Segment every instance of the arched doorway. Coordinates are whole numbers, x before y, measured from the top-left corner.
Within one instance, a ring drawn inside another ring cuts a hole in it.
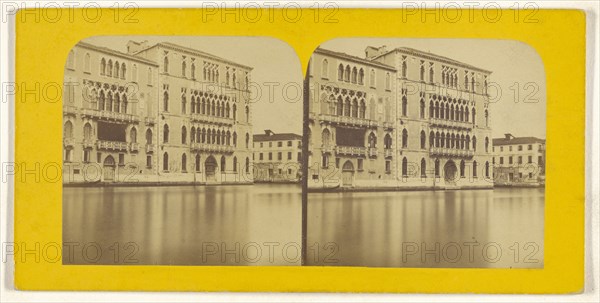
[[[352,186],[353,184],[354,168],[353,163],[349,160],[343,164],[342,171],[342,186]]]
[[[457,169],[456,165],[453,161],[449,160],[444,166],[444,180],[448,183],[454,183],[456,179]]]
[[[115,161],[113,157],[109,155],[105,159],[103,163],[103,167],[104,181],[110,181],[114,180],[115,172]]]
[[[216,181],[216,171],[218,166],[216,160],[213,156],[209,156],[205,161],[205,167],[206,177],[207,181]]]

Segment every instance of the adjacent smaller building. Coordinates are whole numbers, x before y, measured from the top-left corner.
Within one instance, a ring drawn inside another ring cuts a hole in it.
[[[254,166],[254,182],[299,182],[301,177],[302,141],[302,135],[291,133],[275,133],[270,130],[265,130],[265,134],[257,134],[253,135],[253,146],[254,150],[253,159]]]
[[[544,185],[545,181],[545,139],[533,137],[516,137],[509,133],[503,138],[494,138],[493,140],[494,186],[535,186]]]

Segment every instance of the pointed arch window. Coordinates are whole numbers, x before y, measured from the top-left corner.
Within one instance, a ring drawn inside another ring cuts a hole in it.
[[[166,90],[163,94],[163,111],[168,112],[169,108],[169,95],[167,91]]]
[[[100,64],[100,75],[105,75],[106,73],[106,60],[103,58],[102,57]]]
[[[166,123],[163,127],[163,143],[168,143],[169,141],[169,127]]]
[[[151,145],[153,142],[153,136],[152,131],[151,129],[147,129],[146,133],[145,137],[146,135],[146,144]]]
[[[67,60],[67,68],[72,69],[76,68],[75,67],[75,54],[74,50],[71,50],[69,53]]]
[[[109,59],[106,66],[106,71],[105,75],[110,77],[111,76],[112,76],[113,67],[113,63],[111,59]]]
[[[322,69],[321,74],[322,72],[322,78],[328,78],[328,61],[327,59],[323,59],[322,64]]]
[[[164,73],[168,73],[169,71],[169,60],[167,55],[165,55],[165,57],[163,59],[163,71]]]
[[[125,80],[126,78],[126,69],[127,71],[126,65],[127,64],[123,63],[121,65],[121,74],[120,78]]]
[[[85,141],[89,141],[91,140],[93,135],[92,132],[92,128],[90,124],[88,123],[87,122],[84,126],[84,139]]]
[[[168,172],[169,170],[169,157],[167,152],[166,151],[163,155],[163,171]]]
[[[187,144],[187,130],[185,126],[182,126],[181,133],[181,143],[183,144]]]
[[[86,53],[84,59],[84,70],[86,73],[90,73],[91,71],[91,61],[90,54],[88,53]]]
[[[114,68],[114,72],[113,77],[115,78],[119,78],[120,74],[120,65],[118,61],[116,61],[115,64]]]
[[[358,76],[358,84],[360,85],[364,85],[364,69],[361,68],[359,71]]]
[[[392,89],[391,88],[391,76],[389,72],[387,74],[386,72],[385,84],[385,88],[388,90]]]
[[[350,66],[348,65],[347,65],[344,71],[344,81],[346,82],[350,82],[351,72]]]

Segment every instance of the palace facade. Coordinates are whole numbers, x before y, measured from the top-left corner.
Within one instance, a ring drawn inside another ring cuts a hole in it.
[[[251,160],[252,133],[251,112],[247,90],[252,68],[197,50],[170,43],[151,44],[131,41],[127,45],[127,53],[80,42],[70,52],[65,69],[64,122],[64,183],[133,183],[137,182],[162,183],[252,183]]]
[[[270,130],[265,130],[265,134],[256,134],[253,136],[254,150],[253,160],[254,166],[254,182],[299,182],[301,174],[302,150],[302,135],[291,133],[275,133]]]
[[[511,134],[505,134],[505,138],[493,138],[493,145],[494,183],[497,186],[537,186],[545,184],[545,140],[534,137],[516,137]]]
[[[326,167],[330,157],[334,157],[336,162],[335,172],[313,173],[309,177],[309,187],[333,187],[368,188],[374,187],[405,188],[489,188],[493,187],[492,149],[489,106],[487,86],[491,72],[474,66],[441,56],[405,47],[388,50],[385,46],[376,48],[370,46],[365,49],[365,59],[320,49],[312,57],[309,78],[311,92],[309,110],[311,133],[310,146],[312,162],[316,158],[322,161],[321,168]],[[349,129],[347,137],[355,144],[348,146],[348,140],[330,140],[333,144],[328,152],[323,143],[332,129]],[[353,110],[354,98],[358,103],[357,115]],[[364,95],[365,108],[359,98]],[[355,82],[354,64],[358,70]],[[350,156],[339,152],[350,150]],[[334,99],[340,106],[330,105]],[[348,103],[350,112],[343,110]],[[322,116],[326,110],[331,117]],[[322,182],[314,182],[320,176]]]
[[[309,73],[309,126],[308,141],[309,159],[308,188],[360,187],[395,186],[397,179],[397,156],[394,151],[396,132],[396,92],[395,68],[378,62],[320,48],[313,53]]]

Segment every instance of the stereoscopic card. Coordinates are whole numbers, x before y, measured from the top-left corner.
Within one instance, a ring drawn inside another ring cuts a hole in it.
[[[495,20],[484,10],[452,10],[456,19],[426,19],[420,10],[312,9],[245,9],[236,13],[223,9],[106,9],[99,9],[93,21],[85,9],[35,9],[18,11],[16,22],[15,244],[16,287],[25,290],[269,291],[292,292],[547,293],[573,293],[583,288],[585,77],[585,14],[575,10],[497,10]],[[74,18],[33,18],[50,12]]]

